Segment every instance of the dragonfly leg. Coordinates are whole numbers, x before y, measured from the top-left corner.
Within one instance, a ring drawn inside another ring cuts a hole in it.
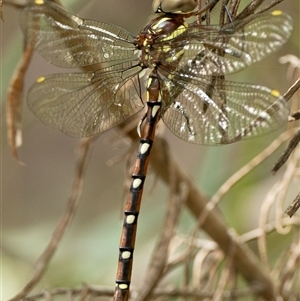
[[[190,137],[194,137],[195,135],[195,133],[192,126],[191,125],[189,118],[187,114],[182,106],[179,102],[175,102],[174,107],[175,109],[179,111],[179,113],[183,115],[185,117]]]

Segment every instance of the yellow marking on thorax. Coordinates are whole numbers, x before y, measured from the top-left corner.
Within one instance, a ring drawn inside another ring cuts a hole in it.
[[[171,50],[171,46],[167,45],[165,45],[162,47],[162,51],[166,53],[170,51]]]
[[[170,57],[165,60],[170,63],[175,61],[179,59],[184,53],[185,52],[184,49],[182,49],[175,54],[175,55]]]
[[[185,23],[182,25],[181,25],[169,35],[161,40],[163,41],[167,41],[171,39],[173,39],[182,34],[187,30],[187,24]]]
[[[149,88],[152,82],[152,77],[149,77],[147,81],[147,88]]]
[[[44,2],[43,0],[35,0],[35,4],[37,5],[41,5],[45,3]]]

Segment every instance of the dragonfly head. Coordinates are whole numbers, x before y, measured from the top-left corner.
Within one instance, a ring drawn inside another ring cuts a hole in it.
[[[197,4],[197,0],[154,0],[152,6],[154,12],[157,13],[171,13],[182,14],[187,13],[192,11],[196,8]]]

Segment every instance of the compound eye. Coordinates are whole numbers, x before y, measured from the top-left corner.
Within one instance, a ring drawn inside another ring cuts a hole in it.
[[[181,13],[187,13],[192,11],[196,8],[197,4],[197,0],[154,0],[152,6],[154,12],[157,13],[176,13],[180,14]]]

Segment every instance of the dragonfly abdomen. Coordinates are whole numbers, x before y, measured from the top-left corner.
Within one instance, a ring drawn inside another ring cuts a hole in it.
[[[156,68],[150,74],[147,85],[147,105],[148,107],[144,122],[144,126],[140,142],[139,150],[132,174],[132,181],[124,213],[124,217],[123,228],[120,241],[119,252],[119,261],[116,282],[116,287],[114,300],[127,300],[129,292],[130,283],[133,259],[133,254],[137,227],[137,223],[141,202],[144,184],[150,157],[150,153],[155,133],[155,128],[160,116],[161,103],[160,86]]]

